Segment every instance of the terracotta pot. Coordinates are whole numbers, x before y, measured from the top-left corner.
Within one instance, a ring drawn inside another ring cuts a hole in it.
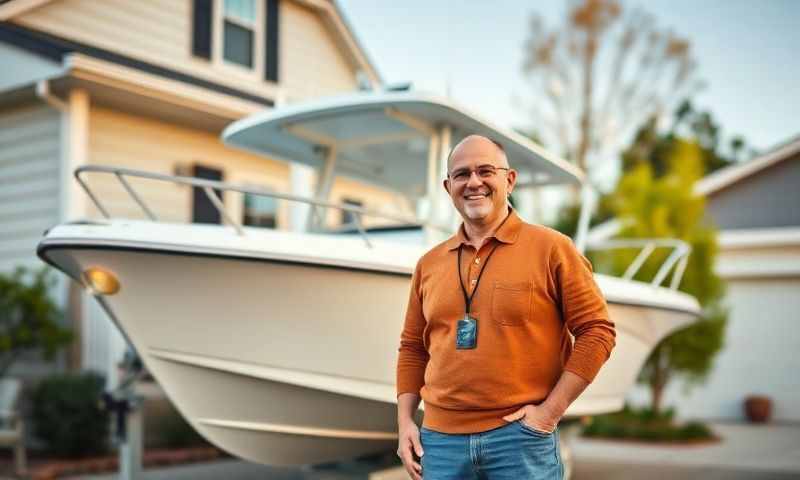
[[[770,397],[759,395],[751,395],[746,397],[744,405],[746,415],[749,421],[755,423],[763,423],[768,422],[771,416],[772,404]]]

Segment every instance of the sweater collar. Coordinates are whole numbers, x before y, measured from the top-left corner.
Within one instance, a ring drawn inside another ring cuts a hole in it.
[[[508,208],[509,211],[508,216],[494,234],[489,238],[495,238],[502,243],[511,244],[515,243],[518,237],[523,222],[516,212],[510,205]],[[446,248],[450,251],[458,248],[460,245],[469,243],[464,228],[464,223],[462,222],[456,234],[446,241]]]

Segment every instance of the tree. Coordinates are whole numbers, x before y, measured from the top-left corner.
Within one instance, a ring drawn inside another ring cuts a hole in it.
[[[644,163],[650,164],[657,179],[666,173],[668,158],[677,140],[681,138],[693,138],[700,152],[703,176],[742,160],[743,153],[748,150],[746,140],[740,135],[731,136],[726,153],[721,137],[721,128],[709,111],[696,111],[691,102],[686,99],[675,111],[669,132],[659,133],[657,118],[652,117],[643,124],[636,133],[632,143],[622,154],[622,171],[624,175],[637,165]]]
[[[530,112],[543,140],[559,149],[561,154],[590,174],[598,161],[614,156],[619,144],[646,119],[672,110],[679,101],[692,95],[702,84],[694,79],[695,63],[691,57],[689,41],[658,28],[652,16],[641,10],[624,11],[618,0],[584,0],[570,2],[565,23],[559,28],[547,30],[541,17],[535,14],[531,17],[529,33],[524,49],[523,74],[528,81],[535,97]]]
[[[693,193],[695,182],[702,177],[705,169],[703,147],[698,141],[672,136],[669,142],[650,150],[650,160],[632,164],[608,199],[618,219],[625,225],[619,235],[624,238],[643,238],[662,237],[683,239],[693,248],[679,289],[697,298],[702,308],[701,320],[664,339],[651,353],[637,379],[650,386],[653,411],[657,414],[661,410],[663,393],[668,383],[675,378],[683,378],[687,389],[705,379],[713,364],[713,359],[723,346],[727,314],[721,303],[725,288],[721,279],[714,273],[713,266],[717,250],[716,231],[705,216],[705,199]],[[669,252],[657,250],[642,267],[636,278],[642,280],[651,280]],[[631,262],[638,251],[615,251],[611,256],[611,268],[620,275]],[[658,168],[663,169],[661,175],[655,174]]]
[[[72,333],[58,324],[62,314],[47,293],[54,280],[49,275],[50,271],[45,267],[35,272],[19,267],[10,275],[0,274],[0,378],[4,375],[16,360],[25,352],[42,351],[46,360],[52,360],[57,351],[72,340]]]

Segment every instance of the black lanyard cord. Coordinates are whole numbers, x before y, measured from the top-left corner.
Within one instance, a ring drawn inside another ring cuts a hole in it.
[[[499,245],[500,241],[494,240],[497,242],[487,256],[476,280],[475,286],[472,294],[468,295],[465,287],[464,287],[461,269],[461,257],[463,244],[459,245],[457,258],[458,264],[459,284],[461,288],[465,303],[465,311],[467,315],[470,313],[471,303],[477,293],[480,280],[492,255]]]
[[[497,242],[495,245],[487,256],[476,280],[475,286],[472,295],[468,295],[464,285],[461,270],[461,259],[463,243],[459,245],[458,250],[457,263],[457,267],[459,278],[459,282],[465,302],[466,314],[469,315],[470,311],[471,303],[477,291],[480,280],[483,273],[492,255],[500,243],[496,238],[495,241]],[[509,209],[506,216],[494,231],[497,232],[508,219],[511,215],[511,209]]]

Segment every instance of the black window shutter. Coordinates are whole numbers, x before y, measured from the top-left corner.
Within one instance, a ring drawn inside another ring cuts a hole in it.
[[[265,79],[274,82],[278,82],[279,50],[279,0],[265,0],[266,19],[265,32]]]
[[[193,186],[192,222],[196,223],[200,223],[221,224],[221,215],[217,209],[208,197],[202,187]],[[221,181],[223,177],[223,172],[218,169],[203,166],[195,164],[193,167],[193,176],[202,179]],[[213,190],[222,201],[222,192],[218,189]]]
[[[194,0],[193,11],[193,38],[192,51],[194,55],[208,59],[212,58],[211,57],[212,27],[213,19],[213,0]]]

